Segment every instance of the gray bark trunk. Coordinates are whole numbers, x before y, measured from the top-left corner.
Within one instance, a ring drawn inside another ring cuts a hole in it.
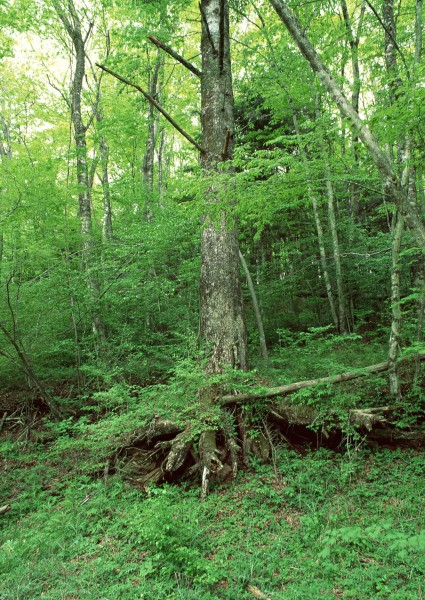
[[[0,156],[4,159],[11,159],[12,155],[12,148],[11,144],[9,128],[7,123],[2,114],[0,118],[1,124],[1,130],[4,138],[0,142]],[[4,234],[0,230],[0,284],[1,286],[2,264],[3,259],[4,239]]]
[[[388,370],[390,389],[391,395],[395,398],[399,398],[401,394],[398,367],[398,360],[400,347],[401,327],[400,285],[400,252],[401,244],[404,228],[404,217],[396,213],[392,244],[392,259],[391,282],[391,309],[392,315],[391,328],[389,342],[389,351],[388,358],[389,366]]]
[[[299,126],[298,119],[292,104],[292,100],[290,98],[290,104],[295,132],[298,138],[298,145],[303,161],[306,173],[308,194],[311,200],[312,204],[318,239],[320,261],[328,299],[332,318],[336,329],[338,330],[338,320],[329,273],[324,242],[323,228],[321,223],[317,198],[312,189],[310,173],[307,157],[301,142],[301,134]]]
[[[361,87],[361,80],[359,62],[359,53],[358,51],[366,4],[364,0],[362,0],[356,33],[354,33],[348,11],[346,0],[341,0],[341,5],[348,41],[350,48],[352,79],[352,87],[351,104],[354,111],[359,114],[359,103]],[[351,212],[354,217],[359,214],[359,189],[355,181],[350,183],[351,193]],[[359,158],[357,148],[357,144],[359,139],[357,133],[353,130],[352,137],[352,153],[355,166],[357,166]]]
[[[416,7],[415,30],[415,41],[416,39],[415,48],[415,65],[419,65],[421,60],[422,51],[423,31],[423,0],[416,0]]]
[[[86,127],[83,122],[81,101],[85,71],[85,62],[86,58],[85,47],[80,20],[74,4],[72,0],[68,0],[66,12],[58,0],[53,0],[53,5],[73,45],[75,56],[75,67],[71,85],[71,118],[73,127],[76,152],[76,164],[77,180],[79,191],[79,206],[80,228],[82,240],[82,251],[83,263],[88,279],[87,283],[93,305],[91,317],[93,333],[97,341],[103,346],[106,337],[104,324],[97,304],[99,296],[99,284],[92,271],[94,256],[94,243],[92,233],[91,201],[87,159]]]
[[[331,234],[335,266],[338,302],[338,315],[339,329],[340,333],[346,333],[346,303],[343,283],[338,234],[336,226],[336,220],[334,202],[334,193],[328,160],[325,156],[326,185],[328,202],[328,217]]]
[[[146,144],[142,167],[142,180],[144,188],[145,200],[144,213],[146,218],[149,219],[152,217],[152,211],[150,206],[152,199],[152,195],[154,183],[154,167],[155,149],[157,133],[157,112],[152,104],[149,102],[148,124],[148,128]],[[159,92],[159,74],[163,64],[163,61],[159,50],[155,64],[153,68],[153,72],[149,79],[148,93],[157,101]]]
[[[229,217],[224,208],[217,211],[215,206],[220,200],[217,189],[212,182],[206,198],[204,225],[201,236],[200,319],[200,336],[206,352],[206,371],[210,374],[221,374],[228,368],[247,369],[247,340],[244,320],[239,265],[239,254],[237,225],[233,217]],[[228,0],[201,0],[200,6],[202,26],[201,50],[202,54],[201,105],[202,140],[201,165],[211,182],[213,173],[218,178],[218,165],[233,159],[234,111],[229,34]],[[202,477],[202,495],[207,494],[210,475],[222,469],[216,446],[216,432],[206,425],[206,429],[202,432],[199,442],[200,469]],[[216,402],[217,390],[211,387],[200,391],[200,399],[206,409],[211,402]]]
[[[0,155],[10,159],[12,156],[12,147],[11,142],[10,131],[9,126],[3,115],[0,117],[1,125],[2,138],[0,141]]]
[[[102,237],[103,241],[111,241],[113,234],[111,200],[109,178],[109,147],[104,136],[102,134],[99,146],[100,153],[101,175],[101,181],[103,196],[103,206],[102,231]]]
[[[308,39],[297,19],[283,0],[269,0],[274,8],[320,81],[331,96],[344,116],[349,120],[368,151],[387,188],[390,192],[400,212],[405,216],[408,226],[411,230],[419,247],[425,249],[425,228],[419,213],[417,205],[409,201],[390,159],[380,146],[369,128],[352,107],[339,86],[332,77]]]
[[[157,155],[158,182],[158,193],[160,198],[161,198],[166,188],[164,181],[164,165],[165,143],[165,130],[161,130],[159,137],[159,143]]]
[[[223,209],[218,217],[210,218],[208,204],[218,202],[216,190],[212,184],[207,200],[205,221],[201,238],[200,325],[201,337],[206,346],[209,373],[220,373],[230,366],[244,370],[247,365],[247,345],[239,270],[239,253],[236,224],[234,218],[230,218]],[[202,73],[201,82],[202,144],[201,165],[209,175],[217,169],[218,164],[233,159],[234,112],[229,37],[228,0],[203,0],[201,4],[202,26]]]

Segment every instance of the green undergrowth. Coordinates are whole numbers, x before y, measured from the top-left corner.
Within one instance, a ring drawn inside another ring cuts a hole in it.
[[[273,464],[254,462],[232,482],[217,484],[204,502],[199,500],[199,485],[150,487],[146,492],[134,488],[116,473],[106,481],[88,474],[88,465],[95,457],[85,459],[70,446],[69,432],[63,431],[53,440],[26,445],[3,434],[1,440],[2,462],[0,505],[11,504],[11,510],[0,517],[0,596],[1,600],[36,599],[183,599],[252,599],[248,586],[255,586],[270,598],[286,600],[334,598],[410,600],[423,597],[425,573],[425,534],[424,530],[425,460],[423,453],[413,450],[371,451],[351,443],[340,453],[321,450],[301,455],[284,447],[277,447]]]

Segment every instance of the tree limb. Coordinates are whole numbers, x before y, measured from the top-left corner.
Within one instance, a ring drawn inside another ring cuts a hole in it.
[[[204,149],[200,145],[193,137],[180,127],[177,123],[158,103],[153,97],[136,84],[133,83],[114,72],[103,65],[96,63],[96,66],[108,73],[120,81],[134,88],[144,95],[145,98],[168,120],[175,129],[202,153],[204,153]]]
[[[365,0],[370,9],[373,13],[381,26],[390,38],[400,56],[402,61],[405,68],[407,79],[410,79],[410,72],[406,62],[406,60],[396,40],[386,25],[383,21],[378,13],[369,0]]]
[[[159,48],[166,52],[173,58],[179,62],[195,75],[199,78],[202,76],[202,72],[198,69],[191,63],[185,59],[171,48],[171,47],[162,42],[152,35],[148,35],[148,39]]]
[[[389,367],[389,361],[368,366],[352,372],[348,372],[337,375],[310,380],[305,380],[266,390],[264,392],[236,394],[234,395],[229,394],[221,397],[221,404],[228,405],[247,402],[255,400],[287,395],[296,391],[323,383],[329,383],[334,384],[356,379],[371,374],[378,373],[387,371]],[[425,354],[418,354],[419,361],[425,361]],[[410,357],[401,358],[399,362],[407,361]]]

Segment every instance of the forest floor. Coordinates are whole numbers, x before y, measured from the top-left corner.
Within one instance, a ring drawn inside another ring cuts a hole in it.
[[[159,415],[180,423],[191,422],[194,435],[201,424],[196,393],[203,373],[192,362],[182,363],[168,383],[140,388],[121,383],[75,399],[64,389],[61,401],[75,411],[59,422],[37,413],[33,420],[22,410],[4,421],[0,439],[0,600],[132,600],[140,597],[149,600],[247,600],[252,598],[279,600],[355,599],[423,600],[425,593],[425,454],[422,448],[370,447],[365,436],[349,429],[342,431],[333,449],[318,447],[328,434],[320,419],[306,437],[289,446],[286,437],[275,435],[268,463],[253,455],[235,479],[212,482],[210,494],[201,502],[199,477],[181,484],[148,485],[136,453],[125,456],[111,469],[110,456],[130,435]],[[243,391],[345,371],[375,362],[385,356],[385,348],[357,341],[331,340],[327,345],[309,338],[295,348],[283,349],[268,374],[249,373],[237,375],[231,387]],[[332,410],[386,403],[386,377],[372,377],[348,383],[303,390],[291,396],[292,401]],[[259,401],[245,416],[251,436],[259,435],[264,422],[265,404]],[[406,397],[406,409],[398,426],[409,427],[417,417],[422,395],[420,391]],[[4,394],[9,408],[21,397]],[[222,419],[222,412],[209,418]]]
[[[199,485],[149,487],[142,491],[120,472],[105,478],[93,476],[93,458],[82,455],[65,430],[46,441],[39,430],[39,441],[28,446],[15,432],[4,431],[0,439],[1,457],[0,505],[9,504],[12,509],[0,516],[0,596],[1,600],[46,599],[203,599],[228,599],[269,598],[282,600],[352,598],[357,600],[377,598],[408,600],[422,599],[425,592],[425,533],[424,529],[425,453],[414,449],[371,450],[348,440],[343,451],[309,450],[302,454],[279,445],[269,465],[253,459],[249,469],[240,472],[234,481],[217,484],[202,503],[199,498]]]

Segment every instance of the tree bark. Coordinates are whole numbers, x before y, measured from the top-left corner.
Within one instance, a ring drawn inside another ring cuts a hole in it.
[[[104,242],[108,242],[112,240],[113,234],[111,199],[109,177],[109,147],[105,137],[102,133],[99,144],[101,172],[101,181],[103,196],[103,207],[102,230],[102,238]]]
[[[150,220],[152,216],[152,211],[150,205],[152,200],[152,196],[154,181],[154,165],[155,149],[157,134],[157,113],[154,108],[153,104],[149,103],[147,137],[145,151],[142,166],[142,180],[144,188],[145,201],[144,206],[144,214],[146,219]],[[158,100],[159,86],[159,74],[163,65],[163,61],[159,51],[153,69],[153,71],[149,78],[148,89],[149,95],[156,100]]]
[[[243,314],[242,297],[239,270],[239,253],[236,221],[222,208],[218,217],[209,215],[209,205],[219,202],[217,189],[213,184],[209,190],[205,210],[206,214],[201,239],[201,276],[200,289],[201,337],[206,346],[209,373],[222,373],[228,366],[243,369],[247,367],[246,334]],[[201,165],[209,176],[217,171],[218,165],[233,159],[234,111],[230,54],[228,9],[228,0],[203,0],[201,4],[202,26],[202,59],[201,100],[202,144],[204,151],[201,155]]]
[[[236,394],[228,394],[221,397],[220,402],[224,405],[231,405],[249,402],[266,398],[270,398],[287,395],[304,388],[311,387],[323,383],[335,384],[356,379],[372,374],[384,372],[388,371],[390,365],[389,360],[385,362],[376,364],[361,368],[355,371],[348,372],[337,375],[310,380],[306,380],[285,385],[274,388],[265,389],[260,392]],[[420,361],[425,361],[425,354],[423,353],[418,355]],[[406,357],[398,362],[407,362],[411,357]]]
[[[359,103],[361,87],[361,80],[359,62],[359,44],[362,31],[363,20],[366,6],[365,0],[362,0],[356,33],[354,33],[348,11],[346,0],[341,0],[341,5],[346,31],[348,41],[350,48],[352,79],[352,87],[351,104],[355,112],[359,114]],[[359,215],[359,189],[356,182],[351,182],[351,212],[354,218]],[[359,159],[357,147],[358,141],[358,134],[353,130],[352,137],[352,154],[355,167],[358,166]]]
[[[334,201],[334,191],[331,179],[331,174],[327,154],[324,152],[326,185],[328,204],[328,217],[333,249],[333,254],[335,265],[336,279],[338,302],[338,331],[343,334],[346,333],[346,302],[344,290],[340,252],[338,235],[336,225],[336,219]]]
[[[207,374],[221,374],[228,368],[247,369],[247,340],[243,312],[242,294],[239,269],[239,255],[237,223],[225,208],[215,208],[220,201],[218,188],[212,183],[207,193],[204,222],[201,238],[200,317],[200,336],[205,348]],[[227,0],[201,0],[200,7],[202,27],[201,49],[202,55],[201,102],[202,144],[201,165],[209,179],[219,178],[218,167],[220,163],[230,163],[233,157],[234,112],[229,33],[229,9]],[[202,478],[202,495],[207,493],[210,474],[221,469],[216,446],[216,432],[206,427],[199,441],[200,467]],[[201,403],[206,407],[216,399],[216,389],[200,390]],[[226,174],[232,173],[230,165]]]
[[[392,315],[391,326],[389,341],[389,365],[388,372],[389,376],[390,392],[395,399],[400,399],[401,393],[398,365],[398,358],[400,350],[401,328],[400,284],[400,252],[404,226],[404,219],[400,214],[396,213],[394,217],[394,222],[392,246],[391,294],[391,311]]]
[[[269,360],[267,347],[262,318],[257,297],[251,275],[244,257],[239,250],[239,256],[243,271],[245,275],[250,293],[258,329],[261,353],[263,359],[266,364]]]
[[[312,204],[318,239],[320,261],[328,299],[331,314],[336,330],[339,328],[339,323],[329,273],[325,248],[323,230],[320,218],[318,203],[317,198],[312,188],[310,172],[307,156],[301,142],[301,134],[297,117],[291,97],[289,100],[294,127],[298,140],[298,145],[304,165],[306,173],[308,194],[311,200]]]

